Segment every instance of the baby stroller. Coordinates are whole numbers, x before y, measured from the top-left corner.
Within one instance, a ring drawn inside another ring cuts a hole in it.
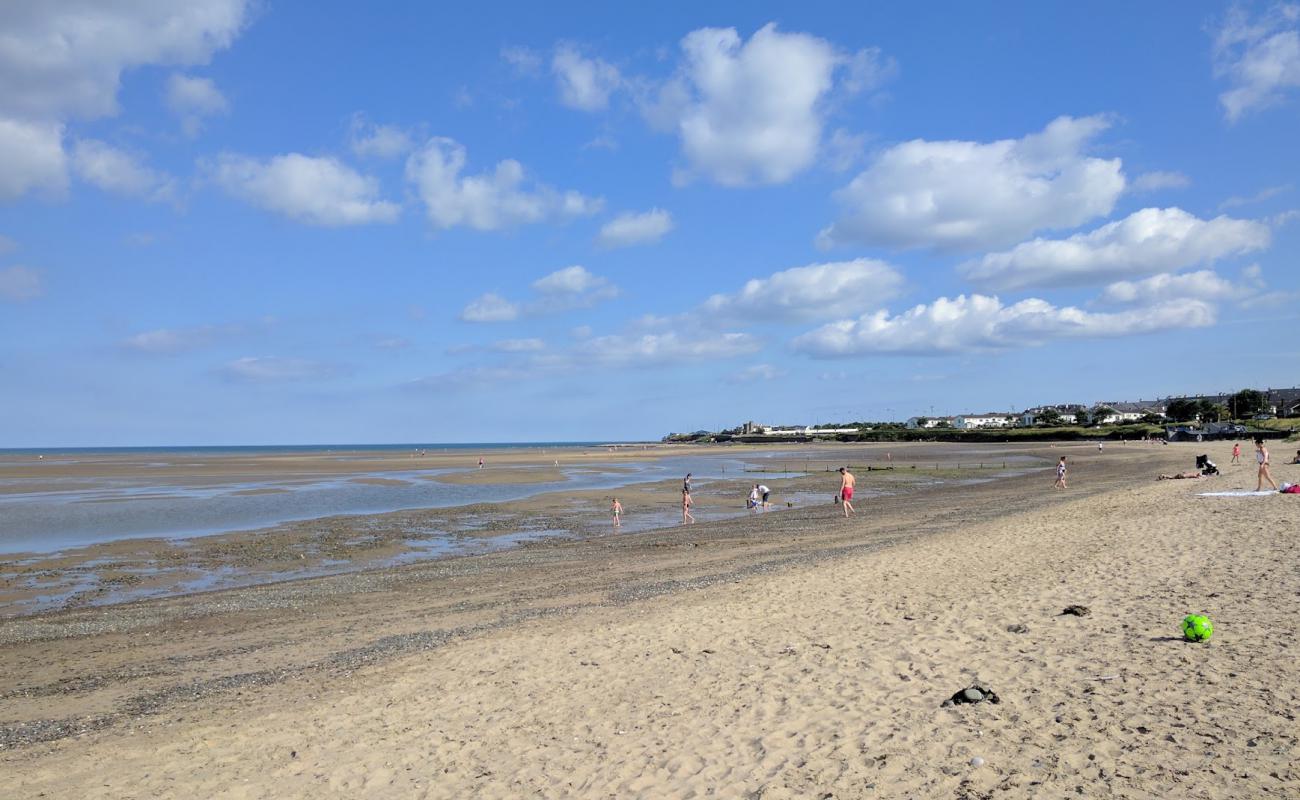
[[[1196,467],[1202,474],[1207,476],[1219,474],[1219,470],[1216,465],[1212,462],[1206,454],[1196,456]]]

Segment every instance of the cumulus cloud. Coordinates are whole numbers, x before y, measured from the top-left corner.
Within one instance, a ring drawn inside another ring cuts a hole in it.
[[[1027,299],[1007,307],[997,297],[977,295],[940,298],[930,304],[921,304],[893,317],[885,309],[850,320],[836,321],[799,336],[791,343],[795,350],[817,358],[846,357],[879,354],[930,355],[1010,349],[1040,344],[1051,339],[1118,337],[1173,329],[1209,326],[1215,321],[1215,307],[1203,301],[1185,298],[1115,313],[1094,313],[1071,307],[1059,307],[1041,299]]]
[[[228,192],[258,207],[278,213],[308,224],[335,226],[394,222],[400,214],[400,206],[379,198],[379,183],[375,178],[362,175],[333,158],[308,156],[291,153],[262,161],[239,155],[225,154],[206,166],[211,178]]]
[[[165,99],[170,110],[181,119],[183,131],[190,136],[195,136],[200,132],[205,118],[228,113],[230,103],[211,79],[190,76],[174,72],[169,78],[165,91]]]
[[[730,358],[757,352],[761,345],[758,339],[747,333],[732,332],[693,336],[673,331],[659,333],[606,335],[586,339],[575,346],[574,355],[579,364],[601,366],[635,366],[704,361]]]
[[[700,308],[702,318],[716,320],[743,320],[754,323],[804,321],[840,317],[877,309],[900,293],[904,284],[904,277],[887,263],[871,259],[862,258],[851,261],[814,264],[781,271],[764,278],[750,280],[736,293],[711,295]]]
[[[602,200],[585,196],[575,191],[560,192],[548,186],[528,180],[520,162],[509,159],[499,162],[492,172],[462,177],[467,157],[464,147],[452,139],[438,137],[430,139],[406,161],[406,177],[425,204],[427,217],[434,228],[443,229],[464,226],[479,230],[494,230],[553,219],[569,218],[598,212],[603,204]]]
[[[500,52],[501,58],[522,74],[534,75],[540,72],[543,61],[541,54],[530,48],[523,46],[508,46],[502,48]]]
[[[174,180],[166,174],[155,171],[141,163],[140,156],[116,148],[101,141],[84,139],[77,141],[74,148],[72,162],[73,169],[79,178],[105,191],[159,201],[172,199],[174,192]]]
[[[295,382],[328,378],[336,374],[337,370],[334,366],[316,361],[301,359],[270,356],[240,358],[225,365],[222,372],[228,379],[239,382],[258,383]]]
[[[561,100],[564,105],[584,111],[594,111],[607,108],[611,94],[621,86],[623,80],[617,68],[601,59],[586,57],[571,45],[563,44],[556,48],[551,64],[552,71],[556,78]]]
[[[606,278],[594,274],[581,266],[575,265],[555,271],[533,282],[534,298],[525,302],[510,301],[493,292],[486,293],[473,301],[462,310],[459,319],[470,322],[498,322],[511,321],[523,316],[533,316],[557,313],[593,306],[618,295],[619,289]]]
[[[349,131],[349,144],[353,154],[363,158],[392,159],[411,151],[414,146],[414,138],[408,130],[394,125],[380,125],[367,119],[361,114],[355,114],[351,121]]]
[[[41,296],[44,290],[40,271],[26,266],[11,266],[0,270],[0,298],[13,302],[25,302]]]
[[[1174,171],[1152,171],[1136,176],[1131,185],[1130,190],[1135,193],[1144,193],[1158,191],[1166,189],[1174,189],[1185,188],[1191,185],[1191,181],[1189,177],[1182,173]]]
[[[66,184],[66,160],[61,149],[64,124],[71,119],[94,119],[118,113],[117,96],[123,71],[146,65],[186,66],[206,63],[215,52],[229,46],[244,27],[249,3],[245,0],[197,0],[193,2],[89,3],[72,0],[49,0],[45,2],[1,4],[0,9],[0,82],[0,198],[14,198],[32,190],[62,191]]]
[[[156,355],[170,355],[194,350],[210,345],[220,332],[215,326],[196,326],[196,327],[173,329],[156,329],[135,334],[120,342],[123,349],[140,353]]]
[[[1219,204],[1219,210],[1225,210],[1231,208],[1258,203],[1294,189],[1291,184],[1283,184],[1264,188],[1250,196],[1231,196]]]
[[[1106,116],[1079,118],[1059,117],[1041,131],[1018,139],[989,142],[912,140],[890,147],[875,157],[870,166],[834,195],[842,210],[841,217],[818,236],[821,245],[865,244],[895,247],[980,248],[1010,245],[1039,230],[1073,227],[1109,213],[1126,186],[1120,160],[1085,156],[1084,149],[1111,124]]]
[[[1226,117],[1230,122],[1236,122],[1248,112],[1282,103],[1289,91],[1300,87],[1300,4],[1279,4],[1254,19],[1240,6],[1231,8],[1214,42],[1213,51],[1216,75],[1228,82],[1230,88],[1218,96]]]
[[[641,213],[629,212],[621,214],[603,226],[597,237],[597,243],[601,246],[609,249],[636,245],[655,243],[674,228],[674,224],[670,212],[657,208]]]
[[[1269,227],[1262,223],[1223,216],[1204,221],[1179,208],[1146,208],[1092,231],[1060,240],[1035,239],[1004,252],[992,253],[962,266],[962,274],[977,285],[1004,290],[1032,287],[1086,285],[1174,270],[1268,247],[1271,236]]]
[[[61,123],[18,121],[0,116],[0,200],[13,200],[31,191],[41,191],[53,195],[61,194],[67,187],[67,159],[62,143],[64,127]]]
[[[1258,290],[1255,286],[1238,285],[1221,277],[1210,269],[1181,274],[1162,273],[1139,281],[1118,281],[1107,286],[1100,297],[1102,302],[1113,304],[1154,304],[1180,298],[1187,298],[1211,302],[1229,300],[1241,301],[1255,295]]]
[[[834,87],[836,70],[847,73],[846,90],[862,90],[876,84],[889,72],[888,62],[875,50],[844,54],[828,41],[803,33],[784,33],[769,23],[744,42],[734,28],[701,28],[686,35],[681,42],[683,61],[676,75],[643,104],[643,113],[653,126],[676,132],[691,170],[679,176],[684,179],[695,173],[727,186],[783,183],[810,166],[818,155],[824,128],[826,98]]]

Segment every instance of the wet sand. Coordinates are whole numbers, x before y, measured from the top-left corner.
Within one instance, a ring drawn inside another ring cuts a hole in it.
[[[1084,447],[1055,449],[1076,459],[1069,492],[1055,492],[1042,473],[955,488],[920,485],[858,504],[862,514],[847,522],[829,502],[769,514],[614,536],[542,540],[511,551],[224,592],[38,615],[0,623],[0,696],[5,704],[0,775],[15,797],[463,797],[468,796],[977,797],[1083,796],[1288,797],[1300,790],[1295,712],[1300,696],[1290,622],[1300,591],[1300,554],[1292,498],[1198,498],[1197,490],[1253,488],[1253,470],[1229,470],[1215,482],[1155,482],[1155,475],[1185,466],[1195,447],[1128,447],[1097,455]],[[1211,644],[1190,646],[1176,639],[1177,621],[1190,610],[1210,613],[1219,627]],[[942,699],[976,679],[992,684],[1004,702],[941,710]],[[1092,607],[1087,618],[1058,616],[1072,602]],[[870,472],[859,486],[896,477]]]

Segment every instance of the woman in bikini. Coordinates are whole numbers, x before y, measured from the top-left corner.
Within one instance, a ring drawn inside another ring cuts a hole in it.
[[[1275,491],[1279,489],[1272,477],[1269,468],[1269,452],[1265,446],[1262,437],[1255,440],[1257,462],[1259,466],[1257,485],[1257,491],[1262,491],[1263,484],[1266,480]]]

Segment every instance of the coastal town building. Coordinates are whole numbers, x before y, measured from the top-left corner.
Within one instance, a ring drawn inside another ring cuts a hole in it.
[[[1015,415],[1000,413],[979,414],[958,415],[953,420],[953,428],[967,430],[981,428],[995,428],[1014,427],[1016,419]]]
[[[918,429],[949,428],[953,427],[953,418],[941,416],[923,417],[919,417],[913,416],[906,421],[905,426],[910,429]]]

